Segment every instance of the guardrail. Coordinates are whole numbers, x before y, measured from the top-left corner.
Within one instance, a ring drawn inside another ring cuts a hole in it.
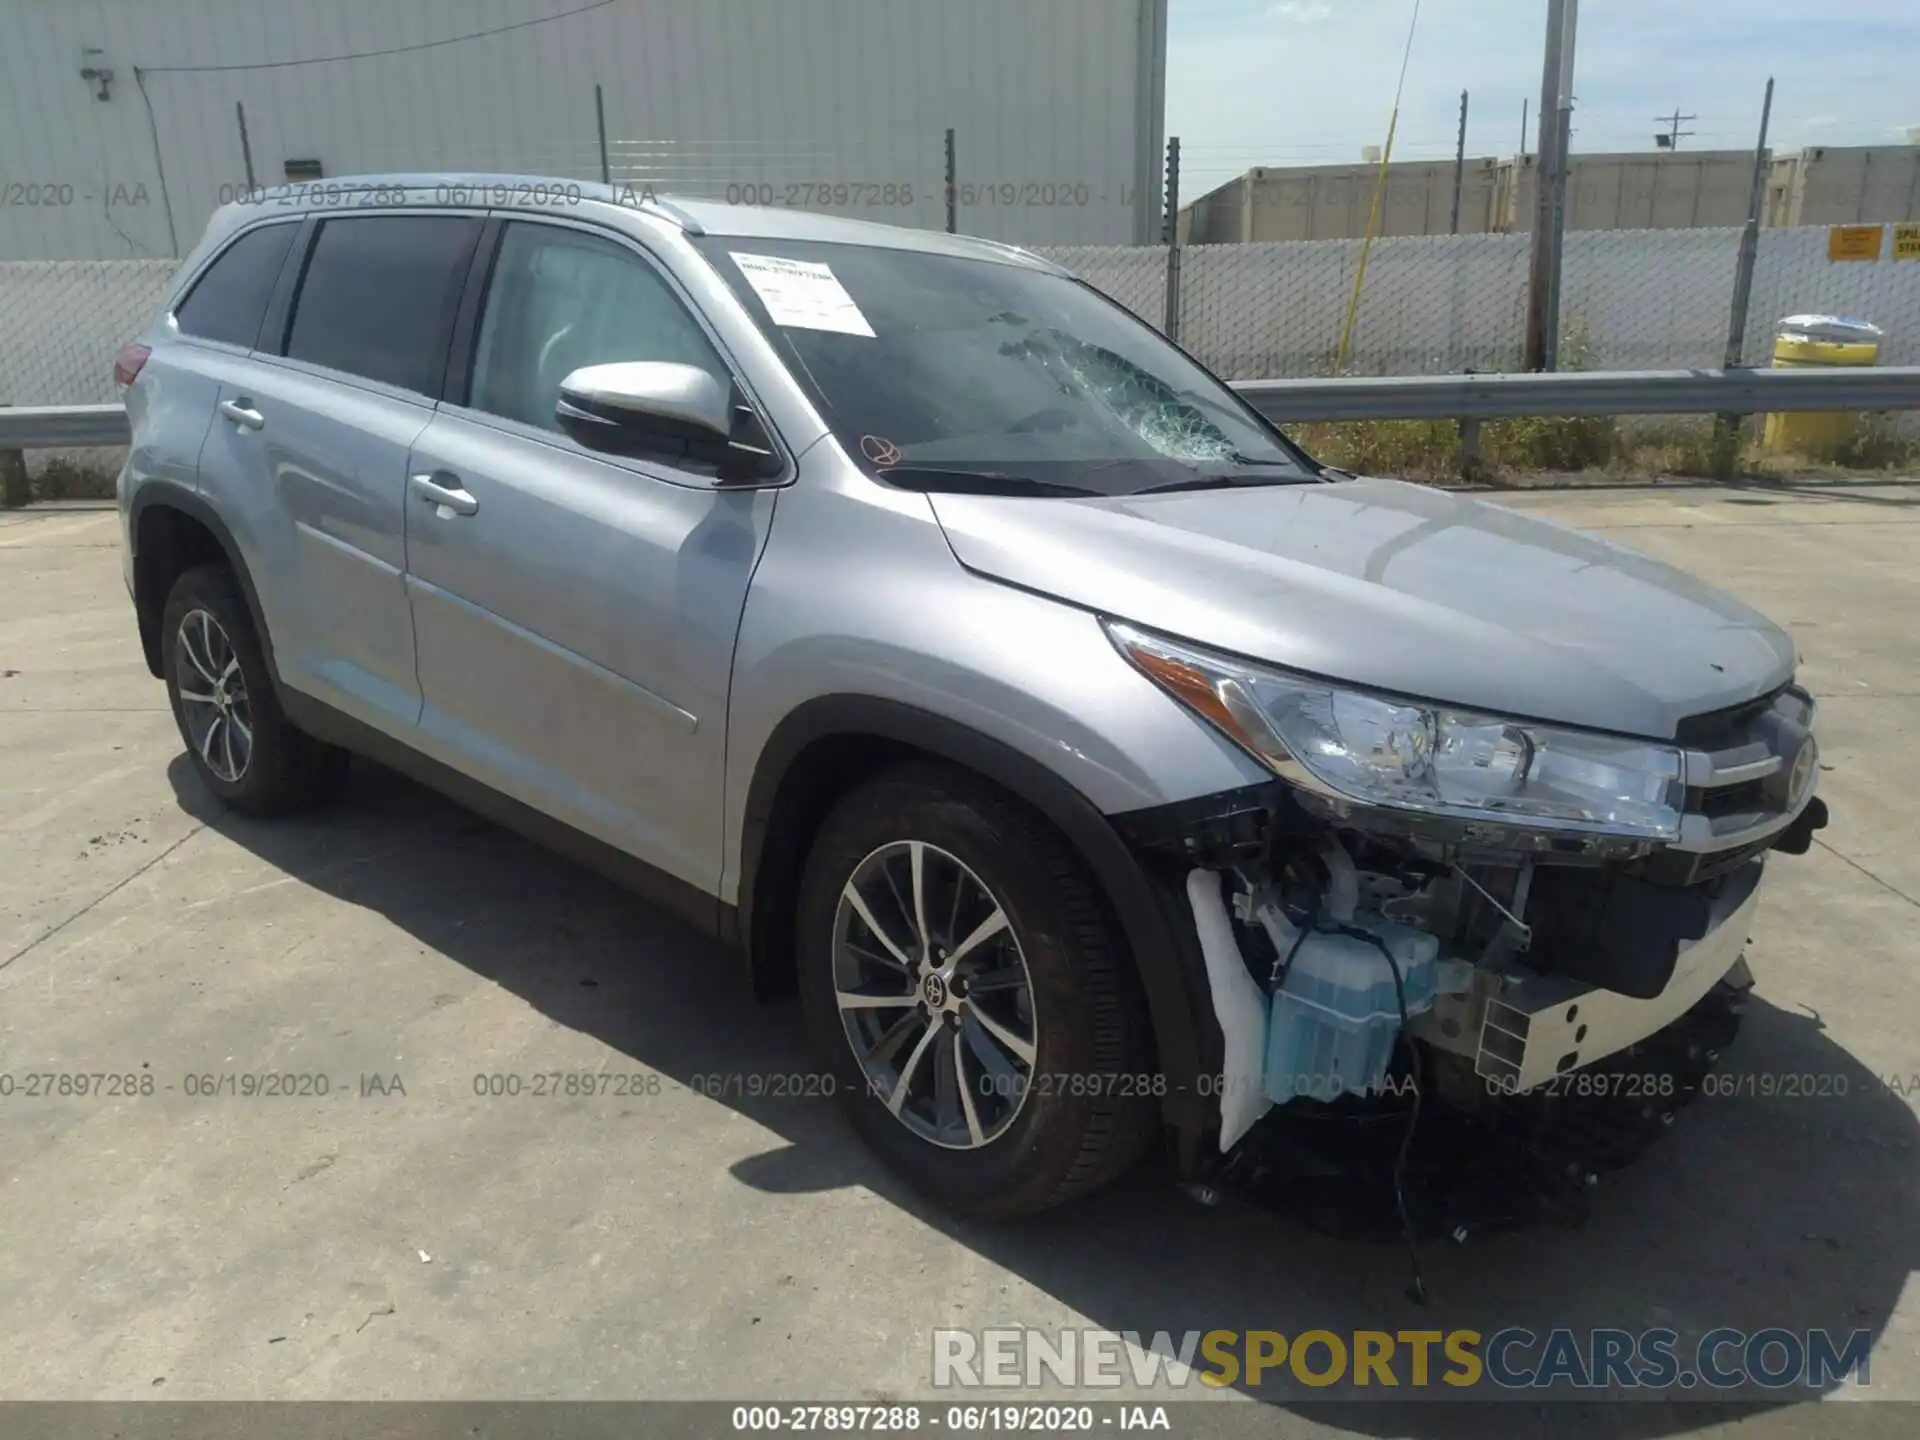
[[[1726,370],[1523,373],[1288,379],[1231,382],[1233,388],[1275,422],[1374,420],[1476,420],[1533,415],[1746,414],[1920,409],[1920,366],[1811,370],[1742,368]]]
[[[118,404],[20,407],[0,407],[0,451],[51,448],[127,445],[130,441],[129,422],[124,408]]]
[[[1742,368],[1722,370],[1443,375],[1285,379],[1232,382],[1235,390],[1275,422],[1379,420],[1458,420],[1462,425],[1468,470],[1477,463],[1477,425],[1481,420],[1522,416],[1709,414],[1730,417],[1754,414],[1920,409],[1920,366],[1810,370]],[[123,407],[113,404],[0,408],[0,478],[5,478],[6,504],[24,503],[25,468],[18,452],[28,449],[128,444],[131,436]]]

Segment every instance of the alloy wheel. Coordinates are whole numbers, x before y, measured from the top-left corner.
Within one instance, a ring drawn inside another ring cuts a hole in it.
[[[245,678],[231,640],[217,619],[207,610],[195,608],[183,616],[176,635],[175,681],[190,745],[212,774],[228,784],[238,783],[246,772],[253,753],[253,719]]]
[[[945,1149],[977,1149],[1000,1137],[1018,1116],[1032,1083],[1038,1034],[1031,977],[1003,905],[987,886],[959,858],[931,843],[909,839],[878,847],[858,864],[842,890],[835,917],[833,968],[835,997],[847,1038],[876,1098],[915,1135]]]

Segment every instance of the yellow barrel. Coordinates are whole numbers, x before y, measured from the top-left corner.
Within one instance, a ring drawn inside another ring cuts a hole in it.
[[[1883,330],[1867,322],[1828,315],[1793,315],[1781,321],[1773,348],[1774,368],[1806,368],[1836,366],[1874,366],[1877,362]],[[1859,417],[1846,411],[1796,414],[1772,414],[1766,418],[1763,445],[1769,455],[1795,454],[1812,458],[1829,458],[1841,452],[1854,437]]]

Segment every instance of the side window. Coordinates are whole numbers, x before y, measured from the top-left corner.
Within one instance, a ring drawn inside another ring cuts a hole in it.
[[[292,241],[300,226],[296,223],[277,223],[250,230],[229,245],[202,275],[174,313],[180,331],[188,335],[253,348],[269,300]]]
[[[286,355],[437,398],[454,311],[481,222],[477,217],[395,215],[327,220],[320,228],[294,307]]]
[[[555,412],[563,377],[582,366],[621,361],[671,361],[699,366],[727,386],[733,381],[729,370],[667,282],[635,254],[610,240],[566,228],[515,222],[505,228],[486,299],[475,347],[469,407],[557,432]]]

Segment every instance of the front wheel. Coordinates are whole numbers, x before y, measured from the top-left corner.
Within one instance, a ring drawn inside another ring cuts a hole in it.
[[[965,1212],[1009,1217],[1048,1208],[1103,1184],[1136,1159],[1153,1133],[1160,1088],[1139,987],[1093,883],[1067,845],[1047,824],[1001,793],[960,773],[912,765],[882,776],[841,801],[815,838],[799,900],[798,953],[802,998],[813,1040],[861,1132],[887,1162],[933,1198]]]

